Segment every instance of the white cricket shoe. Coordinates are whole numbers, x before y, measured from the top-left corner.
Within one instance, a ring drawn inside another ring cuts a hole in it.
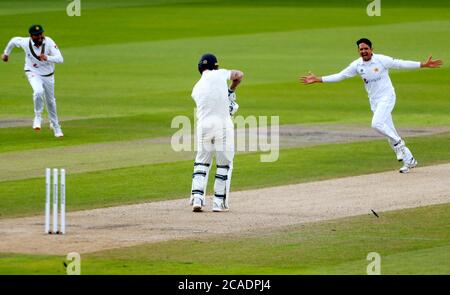
[[[408,173],[410,170],[411,169],[417,166],[418,162],[412,157],[410,160],[406,161],[404,161],[404,165],[399,170],[400,173]]]
[[[49,122],[49,128],[52,130],[54,130],[54,126],[53,126],[52,122]]]
[[[53,129],[54,131],[54,136],[58,138],[60,138],[64,136],[63,132],[62,132],[61,128],[55,128]]]
[[[229,209],[226,205],[223,198],[214,197],[213,202],[213,212],[224,212],[229,211]]]
[[[401,139],[400,142],[395,145],[392,146],[393,149],[396,154],[397,159],[398,161],[402,161],[405,157],[405,152],[406,154],[405,148],[406,146],[404,140]]]
[[[202,212],[203,200],[201,198],[197,197],[193,197],[192,200],[192,206],[193,212]]]
[[[36,131],[40,131],[41,127],[41,117],[35,116],[34,120],[33,121],[33,129]]]

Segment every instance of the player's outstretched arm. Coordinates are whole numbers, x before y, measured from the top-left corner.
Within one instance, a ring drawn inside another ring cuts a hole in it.
[[[440,67],[443,63],[443,61],[441,60],[433,60],[431,55],[429,57],[425,62],[421,62],[420,67],[423,68],[436,68]]]
[[[402,69],[407,69],[428,68],[436,68],[440,67],[443,63],[442,60],[434,60],[433,61],[432,56],[429,56],[427,60],[423,62],[405,60],[397,59],[391,57],[380,55],[379,55],[382,59],[383,63],[387,68]]]
[[[356,63],[354,62],[340,72],[339,73],[326,76],[319,77],[310,72],[307,76],[303,76],[298,79],[304,84],[322,83],[322,82],[326,83],[333,82],[338,82],[348,78],[353,77],[358,74],[357,73],[356,68]]]
[[[314,74],[310,72],[309,74],[305,76],[301,76],[299,79],[300,82],[304,84],[322,83],[322,77],[318,77],[314,75]]]
[[[230,79],[232,82],[231,87],[230,85],[229,89],[234,92],[237,87],[241,82],[244,76],[243,72],[242,72],[238,70],[231,70]]]

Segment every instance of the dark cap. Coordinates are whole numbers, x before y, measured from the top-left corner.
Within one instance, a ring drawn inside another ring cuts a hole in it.
[[[29,33],[32,35],[37,35],[43,33],[44,31],[43,27],[40,25],[35,24],[33,25],[29,28]]]
[[[198,69],[201,74],[204,70],[210,70],[217,69],[218,67],[218,62],[216,57],[212,54],[205,54],[201,56],[201,57],[198,64]]]

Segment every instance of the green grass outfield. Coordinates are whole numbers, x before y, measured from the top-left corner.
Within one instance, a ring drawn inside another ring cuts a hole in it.
[[[450,204],[419,208],[380,213],[378,219],[373,215],[366,215],[308,224],[268,231],[259,231],[246,236],[238,235],[217,236],[209,238],[182,240],[148,244],[115,250],[104,251],[81,255],[81,274],[251,274],[366,274],[366,268],[369,263],[366,259],[368,252],[378,252],[381,256],[381,274],[450,274],[450,233],[447,228],[450,221]],[[65,274],[63,263],[67,259],[63,256],[5,254],[0,254],[0,274]]]
[[[222,67],[244,70],[246,78],[237,92],[241,116],[280,116],[280,124],[346,124],[370,126],[371,114],[363,83],[357,78],[334,84],[302,86],[297,78],[310,70],[319,75],[338,72],[358,57],[355,42],[360,36],[372,39],[376,52],[404,59],[423,60],[430,54],[445,61],[441,69],[390,72],[397,94],[394,121],[398,127],[449,126],[450,72],[450,7],[445,1],[429,0],[425,8],[420,0],[382,1],[382,16],[369,18],[366,13],[367,1],[324,0],[319,2],[286,0],[272,1],[109,0],[82,1],[82,17],[68,17],[65,12],[68,1],[32,0],[0,1],[0,47],[14,36],[26,36],[29,25],[40,22],[61,49],[66,62],[56,66],[56,93],[59,114],[65,136],[62,140],[55,139],[46,124],[40,134],[30,130],[33,114],[31,89],[23,74],[23,51],[15,49],[8,63],[0,63],[0,123],[5,120],[29,120],[30,126],[0,128],[0,219],[42,214],[45,166],[78,163],[75,170],[68,170],[68,211],[183,197],[189,194],[192,161],[180,156],[164,159],[164,147],[155,146],[149,153],[150,162],[142,163],[124,159],[119,168],[108,167],[107,163],[115,161],[114,155],[95,148],[94,144],[106,144],[110,150],[123,149],[139,140],[172,135],[171,120],[178,115],[193,117],[194,103],[190,97],[191,88],[199,77],[196,67],[198,58],[205,52],[215,52]],[[362,273],[365,269],[365,254],[379,249],[387,273],[449,273],[444,254],[449,253],[448,224],[448,204],[384,214],[380,219],[364,216],[285,229],[279,233],[270,232],[248,238],[233,236],[226,246],[231,257],[222,268],[217,265],[219,238],[206,241],[176,241],[92,254],[83,257],[83,273]],[[281,150],[279,162],[260,164],[258,153],[237,155],[232,188],[238,190],[393,170],[399,167],[384,139],[362,143],[330,144]],[[0,254],[0,273],[62,273],[62,257],[12,254]],[[422,166],[450,162],[450,133],[406,139]],[[89,162],[78,162],[77,148],[93,149],[90,156],[105,161],[101,167]],[[199,262],[193,260],[196,250],[206,253]],[[240,262],[245,255],[253,257],[246,266]],[[7,173],[15,173],[18,179],[10,180]],[[49,163],[45,160],[53,153],[56,158]],[[333,225],[342,229],[329,234]],[[33,165],[26,171],[29,158]],[[42,171],[42,176],[37,178],[36,171]]]

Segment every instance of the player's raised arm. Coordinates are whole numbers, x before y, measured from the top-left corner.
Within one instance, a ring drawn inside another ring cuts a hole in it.
[[[238,70],[231,70],[230,76],[230,80],[232,81],[231,87],[230,85],[229,89],[234,92],[235,90],[242,80],[244,76],[243,72]]]
[[[231,70],[230,73],[230,79],[232,82],[228,90],[228,98],[230,103],[229,108],[230,115],[233,116],[237,111],[239,107],[239,106],[236,101],[237,97],[236,98],[235,90],[242,80],[244,75],[242,71],[236,70]]]
[[[406,60],[405,60],[393,58],[388,56],[380,55],[379,56],[383,64],[386,68],[401,69],[407,69],[430,68],[436,68],[440,67],[443,63],[442,60],[433,60],[431,55],[426,61],[423,62]]]

